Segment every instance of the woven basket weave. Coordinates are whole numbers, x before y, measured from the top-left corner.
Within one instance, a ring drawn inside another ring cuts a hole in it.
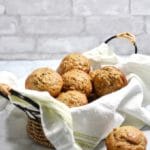
[[[44,134],[43,129],[41,123],[41,122],[39,119],[38,121],[30,118],[28,116],[27,129],[26,127],[27,131],[27,132],[30,138],[31,138],[37,143],[50,148],[55,149],[54,147],[48,140]]]

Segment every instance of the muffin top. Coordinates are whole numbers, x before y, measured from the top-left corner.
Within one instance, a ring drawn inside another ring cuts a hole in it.
[[[93,82],[95,77],[100,71],[101,73],[101,69],[95,69],[97,70],[90,71],[89,74],[91,78],[91,79]]]
[[[94,83],[94,89],[97,95],[102,96],[106,94],[111,93],[115,91],[120,89],[126,85],[127,85],[127,80],[125,76],[119,69],[115,67],[114,67],[109,66],[105,67],[101,69],[99,69],[96,73],[95,77],[94,78],[93,85]]]
[[[63,83],[63,89],[64,91],[71,90],[76,90],[86,94],[88,97],[92,91],[92,84],[90,78],[90,76],[86,73],[80,70],[74,69],[72,70],[71,70],[62,75],[64,85]]]
[[[105,141],[107,149],[108,150],[146,150],[147,141],[145,136],[144,136],[143,132],[136,128],[132,126],[122,126],[124,127],[120,127],[113,130],[108,136]]]
[[[25,83],[25,87],[28,89],[42,91],[48,91],[51,95],[55,97],[59,94],[61,90],[63,85],[63,81],[61,76],[56,72],[53,70],[49,68],[45,68],[47,67],[43,68],[39,68],[33,71],[27,78]]]
[[[76,53],[71,53],[73,54],[70,54],[65,57],[64,58],[60,64],[60,65],[57,70],[59,70],[57,71],[61,74],[63,74],[68,71],[74,69],[78,69],[83,71],[87,73],[90,71],[90,63],[88,59],[84,56],[80,54]]]
[[[86,95],[78,91],[74,90],[70,91],[60,93],[58,97],[57,98],[58,100],[66,104],[67,106],[72,107],[76,107],[84,105],[88,103],[88,101]]]

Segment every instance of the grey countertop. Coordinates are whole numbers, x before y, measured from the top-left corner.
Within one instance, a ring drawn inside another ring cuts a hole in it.
[[[59,60],[53,60],[49,61],[47,60],[43,61],[45,60],[28,61],[21,61],[23,60],[19,61],[20,60],[16,61],[0,61],[0,71],[7,71],[11,72],[17,76],[19,78],[21,78],[28,74],[36,68],[43,67],[49,67],[54,69],[57,68],[57,64],[59,64]]]

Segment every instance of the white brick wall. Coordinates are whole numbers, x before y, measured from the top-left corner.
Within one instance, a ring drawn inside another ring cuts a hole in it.
[[[128,14],[129,10],[129,0],[73,0],[74,8],[74,13],[77,15],[91,16],[95,15],[93,16],[102,15],[118,15],[123,14],[121,15]]]
[[[80,34],[84,28],[84,22],[83,18],[65,17],[58,17],[40,16],[32,16],[28,17],[21,17],[21,25],[24,32],[24,33],[29,34],[41,34],[64,35],[71,35]]]
[[[1,37],[0,40],[0,52],[4,54],[6,53],[10,54],[10,57],[13,53],[15,55],[17,53],[28,52],[26,53],[31,52],[35,51],[34,50],[34,47],[35,43],[34,39],[27,37],[28,38],[24,37],[21,37],[7,36],[5,37]]]
[[[96,47],[100,43],[109,37],[115,34],[120,32],[127,31],[131,32],[136,35],[137,39],[137,44],[139,48],[139,53],[150,54],[149,44],[150,38],[150,0],[0,0],[0,59],[4,60],[7,59],[54,59],[59,58],[72,51],[82,52],[90,49]],[[125,55],[133,53],[133,47],[126,41],[117,40],[110,44],[114,46],[114,50],[119,54],[125,54]]]
[[[132,1],[131,6],[131,13],[134,15],[150,15],[150,1],[148,0],[130,0]]]
[[[15,15],[54,15],[54,16],[58,15],[62,16],[63,15],[70,15],[72,10],[71,7],[71,1],[69,0],[6,0],[6,11],[8,14]]]
[[[76,52],[84,51],[88,50],[96,46],[98,46],[99,42],[99,40],[94,37],[70,37],[68,38],[42,38],[38,40],[37,49],[38,52],[51,53],[53,54],[58,53],[67,53],[65,52],[69,53],[73,51],[78,51]]]
[[[13,16],[14,17],[10,16],[12,17],[6,16],[0,16],[0,35],[6,34],[10,35],[8,34],[16,34],[17,33],[17,29],[18,23],[17,18]]]
[[[139,34],[143,33],[143,29],[144,25],[143,18],[141,17],[137,17],[127,16],[129,17],[123,16],[105,16],[101,16],[97,17],[93,17],[87,18],[86,27],[88,33],[93,35],[99,34],[97,35],[104,34],[110,34],[108,35],[115,34],[121,32],[128,31],[134,34]]]

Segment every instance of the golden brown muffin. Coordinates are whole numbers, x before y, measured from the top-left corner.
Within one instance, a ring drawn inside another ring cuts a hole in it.
[[[101,72],[101,69],[97,69],[92,71],[88,74],[90,75],[92,81],[93,81],[96,75],[100,72]]]
[[[108,136],[105,141],[107,149],[108,150],[146,150],[147,141],[145,136],[144,136],[143,132],[136,128],[132,126],[122,126],[124,127],[120,127],[113,130]]]
[[[63,81],[61,76],[56,72],[49,68],[44,67],[46,68],[41,68],[37,69],[30,74],[27,78],[25,83],[25,87],[28,89],[42,91],[48,91],[50,94],[51,95],[55,97],[59,94],[61,90],[63,85]]]
[[[88,59],[84,56],[80,54],[76,53],[71,53],[73,54],[70,54],[65,57],[64,58],[61,63],[57,70],[59,70],[57,71],[61,74],[63,74],[68,71],[74,69],[78,69],[83,71],[87,73],[89,73],[90,69],[90,63]]]
[[[114,67],[109,66],[105,67],[99,70],[96,75],[93,82],[94,86],[94,89],[97,95],[102,96],[106,94],[111,93],[122,88],[123,87],[127,85],[127,81],[126,77],[119,69],[115,67]]]
[[[74,69],[72,70],[71,70],[62,75],[63,81],[64,82],[63,89],[64,91],[71,90],[76,90],[86,94],[88,97],[92,91],[92,84],[90,78],[90,76],[86,73],[80,70]]]
[[[127,82],[128,83],[125,75],[120,69],[113,66],[105,66],[107,67],[103,67],[103,71],[104,70],[111,72],[114,72],[115,75],[115,73],[119,75],[120,75],[121,78],[125,86],[126,84],[127,86]]]
[[[84,105],[88,103],[88,101],[86,95],[78,91],[72,90],[73,91],[69,91],[60,93],[60,94],[57,98],[58,100],[66,104],[67,106],[72,107],[76,107]]]

